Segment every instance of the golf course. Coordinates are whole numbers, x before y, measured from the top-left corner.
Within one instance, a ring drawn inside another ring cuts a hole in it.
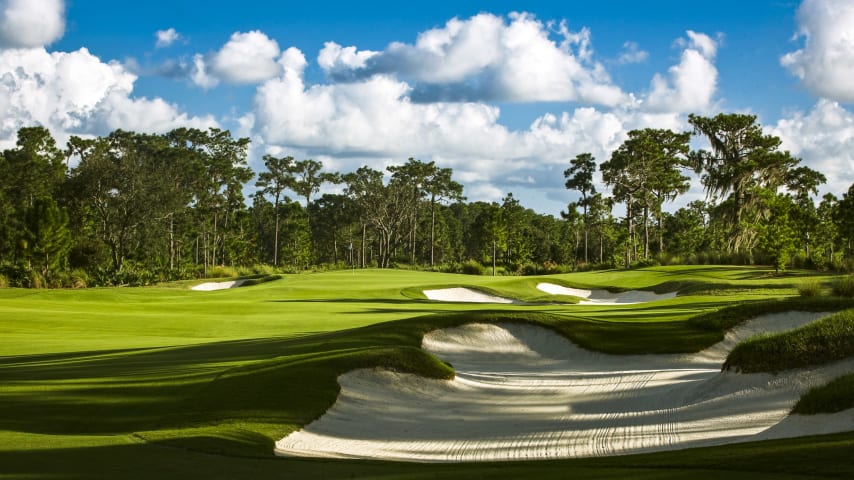
[[[39,290],[0,288],[0,478],[52,479],[57,478],[619,478],[851,478],[854,474],[854,314],[854,300],[834,295],[831,286],[850,277],[795,270],[782,275],[763,267],[667,266],[540,276],[493,277],[396,270],[362,269],[238,279],[172,282],[149,287]],[[799,287],[818,284],[818,296],[799,295]],[[435,291],[453,292],[458,297],[435,299]],[[479,294],[468,302],[465,291]]]

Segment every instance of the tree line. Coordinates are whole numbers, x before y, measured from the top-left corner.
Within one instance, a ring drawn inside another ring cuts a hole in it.
[[[20,128],[16,147],[0,152],[0,284],[28,287],[145,284],[159,281],[265,271],[297,271],[320,268],[408,267],[467,273],[528,274],[667,263],[769,263],[781,269],[791,264],[816,268],[851,269],[854,232],[854,185],[840,199],[830,194],[814,199],[825,177],[780,149],[780,139],[763,133],[754,115],[722,114],[713,117],[689,116],[692,133],[649,128],[630,132],[625,142],[602,164],[586,152],[567,162],[566,188],[580,195],[558,218],[525,208],[510,192],[499,202],[467,201],[451,169],[412,158],[383,172],[367,166],[345,173],[327,171],[321,161],[265,155],[264,170],[255,175],[247,163],[248,138],[233,138],[229,131],[179,128],[164,134],[145,134],[118,130],[102,138],[72,137],[62,149],[44,127]],[[689,171],[698,173],[707,196],[669,214],[662,206],[689,190]],[[703,136],[711,147],[707,150],[690,150],[691,135]],[[597,191],[594,177],[598,168],[611,196]],[[338,184],[340,193],[319,195],[323,184]],[[621,203],[625,214],[616,218],[612,210]]]

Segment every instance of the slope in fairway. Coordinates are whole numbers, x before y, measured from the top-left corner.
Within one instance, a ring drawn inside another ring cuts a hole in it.
[[[767,315],[730,331],[724,341],[694,355],[612,356],[588,352],[543,328],[514,324],[491,325],[475,324],[433,332],[425,337],[423,347],[454,366],[458,375],[453,381],[432,380],[381,370],[358,370],[339,377],[343,389],[336,404],[321,419],[277,442],[277,455],[369,458],[429,462],[539,459],[599,456],[685,448],[777,437],[825,433],[854,429],[854,410],[834,416],[834,422],[806,423],[794,420],[760,437],[756,436],[781,422],[804,391],[854,369],[854,359],[820,368],[791,372],[781,375],[720,373],[721,364],[735,344],[759,332],[797,328],[823,315],[793,312]]]

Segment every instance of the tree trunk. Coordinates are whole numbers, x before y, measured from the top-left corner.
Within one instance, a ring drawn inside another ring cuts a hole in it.
[[[493,240],[492,259],[492,276],[496,276],[496,240],[494,234],[493,236]]]
[[[630,268],[632,260],[632,252],[634,241],[634,229],[632,209],[632,198],[633,197],[629,196],[627,204],[627,218],[628,236],[626,245],[625,262],[625,266],[627,269]]]
[[[649,257],[649,210],[647,205],[645,204],[643,209],[644,221],[644,259],[648,259]]]
[[[169,215],[170,220],[169,243],[169,267],[170,271],[174,270],[175,249],[174,240],[174,213]]]
[[[274,242],[274,266],[278,266],[278,260],[279,238],[280,224],[279,207],[280,199],[277,193],[275,200],[275,219]]]
[[[362,224],[362,232],[361,247],[360,268],[364,269],[366,265],[366,224]]]
[[[431,270],[434,266],[434,260],[435,238],[435,193],[431,197],[431,232],[430,243],[431,241],[430,250],[430,262]]]
[[[584,261],[586,265],[588,262],[588,222],[587,205],[586,196],[584,200],[585,203],[583,208],[584,222]]]

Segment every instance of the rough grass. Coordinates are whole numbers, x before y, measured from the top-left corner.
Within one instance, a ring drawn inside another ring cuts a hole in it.
[[[826,385],[814,388],[804,395],[791,411],[794,413],[807,415],[811,414],[832,413],[840,412],[847,409],[854,408],[854,374],[849,374],[836,379]]]
[[[854,275],[850,275],[837,278],[832,282],[831,287],[833,295],[841,297],[854,298]]]
[[[795,330],[771,335],[762,335],[749,339],[735,347],[728,357],[723,367],[726,371],[731,369],[747,373],[760,372],[775,372],[809,366],[824,364],[854,355],[854,309],[841,312]]]
[[[830,312],[843,310],[849,308],[854,308],[854,301],[847,299],[815,297],[804,298],[800,297],[788,297],[777,299],[740,303],[699,315],[690,319],[689,323],[699,328],[722,333],[748,320],[764,314],[787,312],[788,311]]]
[[[821,295],[822,289],[821,283],[815,279],[806,279],[801,283],[797,286],[798,294],[802,297],[817,297]]]

